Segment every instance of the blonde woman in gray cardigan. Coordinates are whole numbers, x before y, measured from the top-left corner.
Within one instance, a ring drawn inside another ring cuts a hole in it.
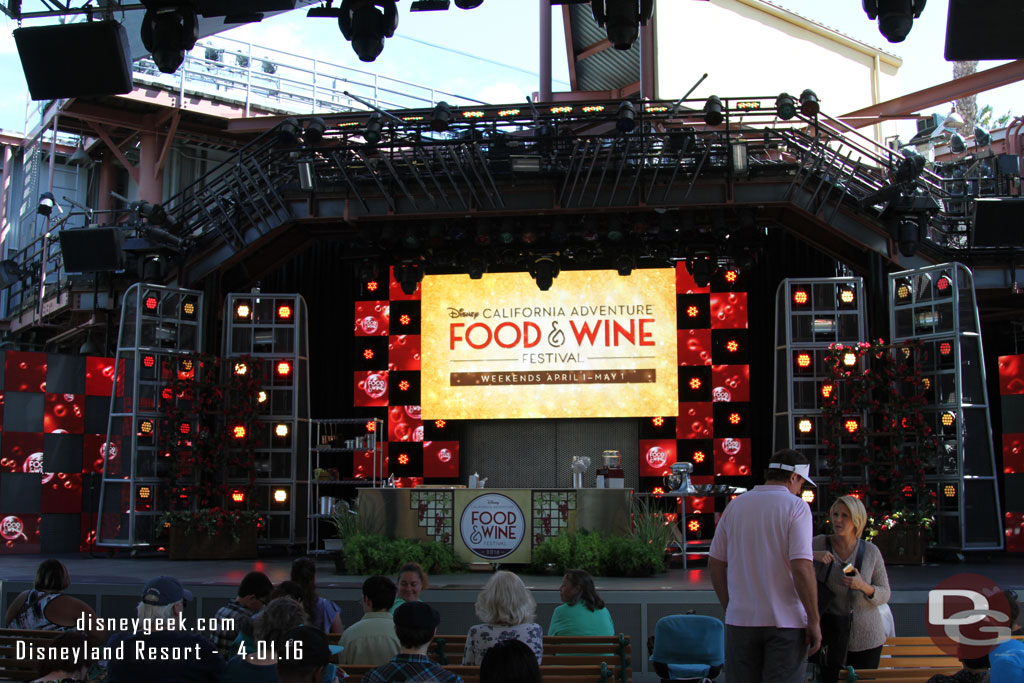
[[[888,602],[891,593],[886,569],[880,552],[874,544],[864,541],[864,553],[859,571],[853,567],[857,557],[860,538],[868,518],[863,504],[857,497],[846,495],[836,500],[829,510],[833,534],[815,536],[812,541],[815,561],[828,565],[835,564],[828,573],[827,584],[836,596],[828,610],[842,615],[852,610],[853,617],[846,661],[846,665],[859,669],[878,668],[882,647],[886,639],[886,630],[877,607]],[[838,677],[838,670],[823,669],[821,673],[824,683],[835,682]],[[849,564],[852,571],[844,574],[843,570]]]

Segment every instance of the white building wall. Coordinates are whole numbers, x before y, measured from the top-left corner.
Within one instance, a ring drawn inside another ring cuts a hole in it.
[[[704,98],[712,94],[722,97],[773,97],[784,91],[796,97],[806,88],[812,88],[820,99],[822,112],[834,117],[898,96],[900,92],[897,73],[901,60],[815,24],[781,8],[754,0],[673,0],[656,4],[657,76],[657,96],[661,99],[679,99],[706,71],[708,78],[692,93],[691,98]],[[895,133],[895,124],[884,124],[879,131],[874,127],[861,131],[879,141]]]

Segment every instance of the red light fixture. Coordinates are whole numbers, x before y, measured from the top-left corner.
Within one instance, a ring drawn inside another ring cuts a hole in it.
[[[852,434],[856,432],[859,428],[859,421],[855,419],[847,419],[844,423],[844,427],[847,431],[847,432]]]
[[[942,274],[936,282],[935,287],[937,292],[944,295],[952,293],[952,278],[947,274]]]
[[[372,360],[374,357],[374,353],[372,349],[368,348],[364,349],[363,354],[364,359],[368,360]]]
[[[169,387],[165,387],[161,393],[162,398],[166,400],[173,400],[173,391]]]
[[[902,495],[906,498],[914,498],[914,491],[913,487],[909,485],[905,485],[901,490]]]
[[[403,453],[398,456],[397,460],[400,465],[407,465],[409,462],[409,456]]]
[[[701,527],[700,521],[696,519],[692,519],[688,521],[687,526],[688,531],[693,532],[691,533],[696,533],[700,531]]]
[[[826,399],[831,398],[835,389],[834,385],[827,383],[822,385],[820,392],[822,397]]]
[[[655,487],[651,492],[655,495],[663,495],[664,491],[663,487],[658,486],[660,487]]]
[[[139,499],[143,500],[147,500],[151,498],[152,492],[151,488],[148,486],[141,486],[138,490],[138,495]]]
[[[284,377],[290,375],[292,370],[292,364],[288,361],[279,361],[276,366],[276,371],[279,376]]]
[[[660,427],[664,425],[664,418],[659,416],[660,417],[656,417],[652,418],[652,422],[653,426],[658,427]]]
[[[372,292],[377,291],[379,287],[379,283],[376,281],[370,281],[366,283],[366,287],[367,291]]]
[[[147,310],[152,311],[157,309],[159,303],[159,299],[153,295],[147,295],[144,300],[144,305]]]
[[[809,302],[809,296],[806,290],[798,289],[793,292],[793,304],[800,306],[806,306]]]
[[[368,432],[375,432],[376,430],[376,422],[372,420],[367,422],[365,426],[365,430]]]
[[[155,357],[151,355],[147,355],[143,357],[143,363],[144,367],[149,368],[153,368],[155,365]]]
[[[696,451],[693,455],[693,461],[698,464],[703,463],[707,457],[703,451]]]
[[[410,387],[410,383],[406,380],[401,380],[398,385],[399,390],[401,391],[405,391],[409,390]]]
[[[240,362],[234,365],[233,371],[235,375],[242,376],[246,375],[248,371],[248,367],[246,363]]]
[[[140,422],[139,429],[139,433],[146,435],[152,434],[154,429],[154,424],[152,420],[144,420]]]
[[[798,368],[810,368],[812,360],[810,353],[801,352],[797,354],[796,359],[796,363]]]
[[[443,429],[446,425],[446,421],[443,419],[437,419],[434,423],[435,428],[439,429]]]
[[[241,319],[246,319],[250,318],[252,311],[251,306],[247,303],[240,303],[236,305],[235,314],[236,318]]]
[[[292,316],[292,308],[288,305],[280,305],[277,309],[277,316],[279,319],[286,320],[290,319]]]
[[[191,424],[186,422],[179,425],[179,432],[184,435],[190,434],[191,430]]]
[[[689,305],[686,310],[688,317],[692,318],[696,318],[699,314],[699,308],[693,305]]]
[[[941,342],[939,346],[939,353],[943,356],[950,356],[952,353],[952,346],[950,342],[946,341],[947,342]]]
[[[244,439],[247,433],[246,427],[242,425],[236,425],[232,431],[233,437],[237,439]]]
[[[728,340],[725,347],[728,352],[733,353],[737,352],[739,349],[739,343],[735,340]]]
[[[244,491],[236,489],[232,491],[231,496],[232,502],[237,503],[242,503],[246,500],[246,495]]]
[[[733,284],[738,280],[739,276],[739,271],[733,268],[725,271],[724,278],[727,283]]]
[[[410,325],[411,321],[411,316],[408,314],[402,314],[399,319],[399,323],[404,326]]]
[[[735,425],[740,424],[742,418],[739,413],[731,413],[728,418],[730,424]]]
[[[698,390],[701,386],[701,379],[694,377],[689,380],[689,387],[693,390]]]

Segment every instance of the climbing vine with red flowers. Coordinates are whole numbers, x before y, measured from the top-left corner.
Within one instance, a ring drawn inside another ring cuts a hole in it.
[[[824,437],[822,441],[825,448],[832,498],[852,493],[861,498],[873,518],[882,519],[894,513],[911,514],[916,518],[929,516],[934,503],[925,483],[926,474],[934,471],[939,442],[922,409],[929,403],[930,380],[923,376],[920,369],[927,353],[916,339],[889,345],[880,340],[870,342],[831,345],[825,359],[831,388],[822,391]]]
[[[246,501],[250,500],[249,492],[255,480],[254,453],[260,446],[257,417],[260,391],[260,364],[247,357],[232,358],[228,362],[208,354],[189,354],[178,358],[171,380],[161,391],[160,406],[164,419],[160,442],[161,453],[170,458],[168,477],[172,511],[224,507],[233,491],[244,490]],[[236,483],[227,483],[230,476]]]

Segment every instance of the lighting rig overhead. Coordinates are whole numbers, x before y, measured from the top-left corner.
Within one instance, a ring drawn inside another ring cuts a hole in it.
[[[926,4],[926,0],[863,0],[863,8],[870,20],[878,20],[879,29],[882,34],[889,42],[896,43],[902,42],[910,32],[915,18],[919,18]]]
[[[183,61],[185,52],[194,48],[199,35],[196,7],[190,2],[168,2],[164,0],[144,0],[147,10],[142,21],[141,38],[144,47],[150,52],[154,62],[162,73],[174,73]]]
[[[639,27],[647,24],[653,14],[654,0],[592,0],[592,9],[594,17],[599,26],[606,28],[609,41],[617,50],[629,50],[638,38],[639,34]]]
[[[342,0],[338,8],[333,8],[333,0],[326,0],[325,6],[310,9],[307,13],[307,17],[323,17],[336,18],[343,36],[352,44],[353,49],[361,61],[372,63],[383,50],[385,39],[392,37],[397,29],[399,21],[398,12],[395,0]]]

